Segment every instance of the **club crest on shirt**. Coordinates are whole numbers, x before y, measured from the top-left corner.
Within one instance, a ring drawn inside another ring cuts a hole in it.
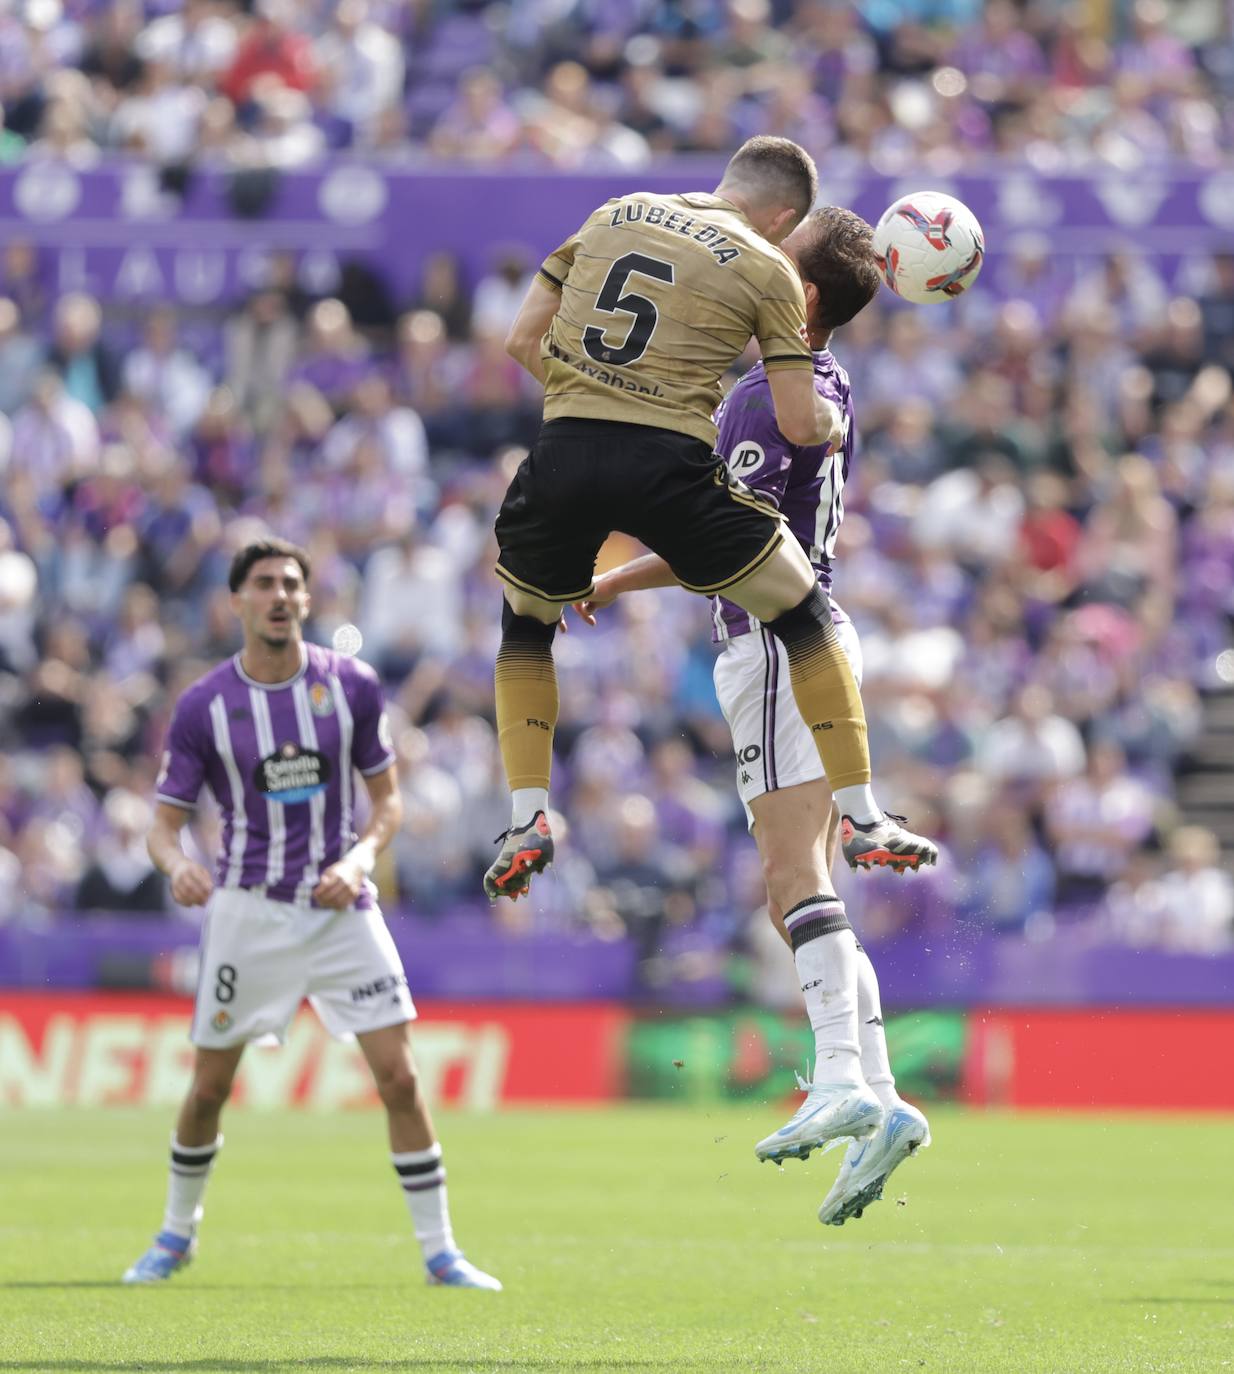
[[[226,1031],[232,1024],[232,1018],[229,1013],[220,1009],[215,1014],[212,1019],[212,1024],[214,1029],[219,1032]]]
[[[319,751],[304,748],[295,742],[288,741],[280,746],[277,752],[262,759],[254,770],[254,783],[258,790],[271,799],[283,804],[303,803],[324,790],[330,780],[331,770],[329,761]]]
[[[318,682],[313,684],[308,690],[309,706],[314,715],[320,717],[326,717],[334,713],[335,708],[333,696],[328,687],[323,683]]]

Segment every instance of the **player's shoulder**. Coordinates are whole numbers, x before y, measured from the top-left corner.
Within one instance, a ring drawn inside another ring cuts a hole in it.
[[[189,684],[180,694],[177,700],[176,709],[182,715],[200,709],[207,709],[212,700],[229,688],[234,688],[238,683],[233,657],[228,657]]]
[[[844,367],[828,348],[814,352],[814,369],[816,389],[826,395],[833,396],[837,392],[848,395],[852,391],[849,375]]]
[[[730,400],[734,398],[744,400],[754,395],[764,393],[770,396],[770,383],[762,360],[758,359],[735,383],[728,394]]]
[[[321,645],[311,644],[307,646],[309,674],[319,678],[336,678],[344,690],[355,689],[380,685],[380,679],[375,669],[364,660]]]

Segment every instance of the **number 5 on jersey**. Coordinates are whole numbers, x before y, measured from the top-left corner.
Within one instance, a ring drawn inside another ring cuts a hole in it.
[[[673,264],[636,252],[631,252],[615,260],[596,299],[595,309],[608,315],[620,311],[633,316],[633,322],[623,342],[616,344],[606,341],[607,327],[588,326],[583,333],[583,347],[590,357],[600,363],[627,365],[642,357],[649,345],[659,320],[657,306],[648,297],[632,292],[623,294],[628,278],[634,273],[671,285],[675,282]]]

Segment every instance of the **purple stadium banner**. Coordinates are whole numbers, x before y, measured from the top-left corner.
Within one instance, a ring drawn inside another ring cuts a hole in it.
[[[884,1003],[890,1010],[965,1006],[1082,1007],[1234,1007],[1234,954],[1205,957],[1097,943],[1082,927],[1060,930],[1047,942],[1033,944],[1019,936],[970,931],[945,939],[904,936],[871,947],[877,961]],[[393,915],[388,919],[416,996],[443,1000],[564,1002],[641,999],[685,1009],[723,1006],[732,999],[730,986],[720,977],[657,986],[653,997],[638,988],[635,952],[628,943],[598,940],[585,934],[514,937],[495,930],[488,915],[465,911],[430,920]],[[198,927],[189,922],[104,915],[77,917],[66,914],[46,929],[0,928],[0,988],[52,989],[121,988],[191,993],[196,983]]]
[[[487,170],[457,169],[435,163],[411,168],[346,160],[246,183],[227,170],[193,170],[181,192],[165,189],[156,169],[144,163],[117,161],[82,170],[57,161],[35,159],[0,171],[0,233],[6,243],[25,240],[37,247],[44,284],[52,293],[84,289],[118,305],[173,301],[188,307],[220,307],[265,281],[272,253],[287,251],[297,258],[302,285],[313,295],[331,291],[342,263],[359,260],[383,276],[397,305],[413,297],[425,255],[442,249],[457,253],[472,281],[490,266],[496,249],[516,245],[535,257],[548,251],[610,195],[641,188],[664,190],[708,189],[716,183],[721,164],[711,159],[687,159],[640,173],[564,174],[533,166]],[[1018,292],[1013,258],[1018,243],[1039,243],[1068,270],[1114,247],[1152,254],[1169,283],[1187,290],[1187,258],[1230,245],[1234,231],[1234,171],[1099,173],[1073,177],[1040,177],[1021,169],[944,178],[927,174],[909,179],[830,172],[822,167],[822,199],[851,206],[873,221],[899,195],[924,188],[951,191],[971,206],[985,227],[989,251],[982,287],[997,296]]]

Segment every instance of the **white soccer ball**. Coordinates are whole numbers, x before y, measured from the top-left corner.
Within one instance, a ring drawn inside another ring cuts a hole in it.
[[[956,297],[974,283],[984,260],[984,234],[975,216],[962,202],[944,193],[927,191],[903,196],[886,210],[874,230],[873,249],[878,270],[889,288],[904,299],[921,305]]]

